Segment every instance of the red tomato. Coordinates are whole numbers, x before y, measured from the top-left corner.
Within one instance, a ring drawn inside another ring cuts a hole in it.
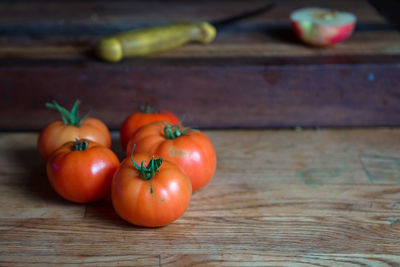
[[[157,155],[169,161],[176,163],[189,178],[192,184],[192,190],[194,192],[205,186],[213,177],[216,167],[216,154],[213,146],[208,136],[200,131],[187,128],[183,128],[179,125],[168,125],[164,122],[156,122],[143,126],[129,141],[126,151],[127,156],[136,144],[135,153],[145,153]]]
[[[79,121],[78,108],[80,103],[78,99],[75,103],[71,112],[67,111],[56,103],[52,104],[48,103],[46,105],[47,107],[56,109],[61,112],[63,120],[55,121],[47,125],[41,132],[38,139],[38,149],[41,156],[46,161],[54,151],[66,142],[73,141],[78,138],[81,138],[93,141],[109,148],[111,147],[111,138],[110,133],[106,125],[96,118],[84,118]]]
[[[84,203],[95,201],[104,198],[110,191],[112,178],[119,165],[119,161],[115,154],[108,148],[87,140],[78,140],[74,142],[68,142],[55,151],[49,159],[47,163],[47,173],[49,181],[56,192],[64,198],[73,202]]]
[[[146,105],[142,112],[138,112],[133,114],[126,118],[120,130],[120,134],[121,144],[125,150],[131,136],[141,127],[147,124],[157,121],[166,121],[170,123],[175,124],[179,123],[179,119],[175,115],[168,111],[164,110],[158,112],[147,106]]]
[[[111,196],[113,205],[116,212],[123,219],[135,225],[149,227],[157,227],[166,225],[179,218],[185,211],[189,204],[192,192],[190,181],[175,164],[161,159],[155,159],[148,155],[144,154],[136,154],[124,160],[115,175],[112,184]],[[146,167],[144,162],[148,163]],[[141,163],[140,167],[137,163]]]

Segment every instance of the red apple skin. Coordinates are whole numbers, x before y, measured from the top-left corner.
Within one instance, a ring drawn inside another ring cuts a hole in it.
[[[348,25],[336,26],[332,26],[330,27],[335,27],[340,29],[337,29],[337,33],[336,35],[331,37],[329,41],[331,45],[332,44],[333,44],[341,42],[349,38],[353,32],[355,26],[355,22],[352,23]]]
[[[300,26],[302,22],[295,21],[291,21],[292,26],[296,35],[300,39],[304,42],[310,45],[324,47],[332,45],[343,41],[349,38],[353,31],[355,26],[355,22],[346,25],[332,26],[317,25],[317,24],[313,25],[313,33],[307,32],[310,30]]]

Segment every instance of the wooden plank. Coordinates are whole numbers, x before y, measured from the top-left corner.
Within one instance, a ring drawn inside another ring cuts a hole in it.
[[[8,218],[28,219],[33,218],[58,218],[79,219],[83,217],[85,212],[85,206],[65,202],[64,200],[55,193],[48,183],[47,184],[37,185],[34,186],[25,184],[21,186],[0,184],[0,194],[8,197],[2,197],[0,200],[0,215],[1,219]],[[10,230],[14,227],[0,227],[6,230]]]
[[[233,266],[279,266],[296,265],[300,266],[341,265],[356,266],[362,264],[393,266],[400,264],[398,241],[400,236],[400,191],[398,178],[399,168],[396,160],[400,158],[400,129],[350,129],[344,130],[234,130],[207,131],[217,151],[218,164],[215,176],[209,185],[193,195],[189,208],[181,218],[166,227],[147,229],[133,226],[125,222],[116,215],[109,199],[82,206],[85,210],[84,216],[73,216],[74,206],[52,194],[40,199],[40,192],[33,191],[27,194],[25,187],[31,184],[30,172],[39,173],[42,168],[41,161],[34,151],[37,133],[18,134],[0,133],[0,184],[2,201],[11,205],[0,205],[0,261],[1,265],[48,264],[129,265],[132,261],[135,265],[184,266],[190,265]],[[31,212],[20,217],[20,206],[26,206]],[[59,208],[59,213],[54,211],[53,202],[63,203]],[[117,133],[113,132],[113,142],[118,145]],[[40,212],[46,211],[53,216],[41,216]],[[12,154],[13,150],[29,152]]]
[[[44,253],[33,253],[29,254],[21,254],[16,257],[3,259],[0,253],[0,264],[6,266],[19,266],[23,267],[28,266],[44,266],[65,265],[72,266],[70,265],[99,266],[159,266],[159,256],[137,255],[128,255],[130,254],[123,255],[119,254],[102,256],[92,256],[84,254],[75,256],[69,255],[60,255],[56,257],[50,254],[48,256]]]
[[[83,111],[92,110],[92,115],[101,118],[111,129],[118,129],[124,118],[146,102],[156,106],[169,109],[185,120],[186,124],[195,127],[278,127],[303,126],[333,126],[400,125],[400,96],[397,91],[400,86],[400,69],[398,63],[386,64],[294,65],[271,65],[261,60],[249,61],[249,64],[231,65],[228,61],[220,60],[218,64],[208,61],[199,64],[189,61],[180,61],[176,59],[162,66],[159,60],[145,63],[136,61],[135,65],[69,62],[70,64],[55,62],[44,65],[11,66],[7,64],[0,66],[0,76],[2,97],[0,103],[4,112],[0,113],[0,129],[41,129],[47,123],[60,117],[57,113],[44,108],[44,103],[54,99],[68,107],[78,98],[83,101]]]
[[[294,37],[291,28],[284,27],[266,32],[247,32],[238,34],[220,35],[212,45],[189,44],[177,49],[143,57],[146,59],[161,59],[168,58],[172,59],[183,58],[188,58],[196,62],[197,59],[224,58],[234,58],[238,59],[247,58],[296,57],[315,57],[315,62],[317,62],[319,56],[389,56],[400,56],[400,34],[394,30],[370,32],[356,32],[352,38],[346,42],[327,49],[317,49],[303,45]],[[35,40],[20,40],[22,39],[11,40],[4,38],[0,39],[0,59],[43,59],[80,60],[87,60],[91,59],[95,43],[100,38],[91,37],[76,38],[54,37]],[[132,65],[136,59],[131,59],[125,61]],[[44,63],[37,62],[38,65],[44,65]]]
[[[383,255],[372,255],[336,254],[323,254],[311,253],[305,256],[294,255],[278,256],[273,254],[262,256],[256,254],[252,254],[248,254],[244,253],[240,254],[217,254],[185,255],[166,255],[161,258],[161,266],[290,266],[339,266],[360,266],[364,265],[371,266],[392,266],[396,261],[396,257],[394,257]]]
[[[224,2],[213,2],[208,4],[192,2],[183,5],[179,2],[162,2],[157,1],[136,3],[131,3],[126,1],[109,3],[105,2],[76,2],[67,4],[63,2],[47,3],[16,2],[3,4],[3,13],[0,20],[0,31],[3,35],[0,39],[0,58],[86,58],[89,51],[97,40],[102,36],[116,32],[142,26],[143,23],[154,23],[154,16],[163,17],[158,11],[168,9],[168,16],[182,19],[182,12],[195,17],[198,11],[207,14],[232,12],[233,13],[241,12],[249,5],[240,1],[231,1],[229,5]],[[399,34],[387,25],[382,17],[377,14],[374,9],[363,1],[340,1],[319,3],[329,7],[344,8],[355,11],[360,18],[356,32],[355,41],[336,49],[313,49],[300,45],[293,35],[288,22],[289,13],[294,9],[306,5],[317,4],[310,1],[285,1],[265,16],[243,22],[220,33],[214,45],[207,46],[193,45],[170,52],[154,55],[155,58],[162,57],[174,58],[179,57],[244,57],[328,55],[345,54],[398,54],[400,50],[398,44]],[[106,22],[93,21],[87,14],[94,10],[102,10],[103,16],[114,14],[113,19],[105,18]],[[134,22],[128,22],[124,17],[127,13]],[[262,1],[254,1],[253,5],[261,5]],[[12,23],[14,19],[21,20],[18,24]],[[40,17],[33,15],[40,11]],[[56,10],[64,12],[61,16]],[[152,14],[153,9],[159,10]],[[1,19],[5,20],[2,26]],[[58,17],[53,17],[56,12]]]
[[[386,220],[391,216],[389,211],[375,212],[373,207],[369,212],[352,212],[356,209],[345,208],[337,213],[330,213],[333,209],[319,209],[320,216],[313,216],[306,212],[295,214],[296,207],[289,202],[279,208],[280,215],[276,216],[274,210],[270,209],[273,214],[260,210],[258,216],[246,215],[246,207],[242,207],[242,215],[232,215],[209,216],[206,209],[200,217],[187,214],[174,223],[166,227],[155,229],[143,229],[131,226],[118,218],[103,217],[101,213],[94,213],[83,220],[57,219],[1,219],[2,238],[0,246],[9,256],[13,251],[26,254],[42,251],[49,256],[66,255],[76,256],[82,254],[95,256],[120,254],[143,255],[159,255],[159,253],[180,255],[195,254],[243,253],[248,250],[257,255],[267,256],[274,252],[277,256],[295,254],[306,255],[312,253],[334,254],[338,253],[349,254],[361,254],[397,256],[397,261],[400,261],[398,244],[399,230],[398,223],[392,225]],[[321,200],[322,195],[311,193],[308,199]],[[362,214],[373,213],[367,217],[358,217]],[[399,209],[393,212],[395,216],[399,216]],[[264,198],[264,206],[269,201]]]

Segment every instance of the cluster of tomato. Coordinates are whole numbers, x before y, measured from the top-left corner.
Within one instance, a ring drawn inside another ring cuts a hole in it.
[[[49,181],[56,192],[67,200],[80,203],[86,203],[102,199],[110,193],[114,209],[118,215],[127,221],[136,225],[150,227],[164,226],[180,217],[188,207],[192,194],[207,184],[213,176],[216,168],[216,156],[214,148],[207,135],[198,130],[183,127],[175,115],[167,111],[158,112],[147,108],[142,112],[138,112],[131,115],[125,120],[120,130],[120,137],[122,145],[126,150],[126,158],[120,163],[116,155],[111,149],[111,138],[110,133],[106,125],[98,119],[85,117],[79,119],[78,108],[80,103],[78,99],[70,112],[55,102],[45,104],[50,108],[57,109],[61,114],[62,120],[52,122],[45,127],[39,135],[38,144],[39,153],[47,162],[47,173]]]

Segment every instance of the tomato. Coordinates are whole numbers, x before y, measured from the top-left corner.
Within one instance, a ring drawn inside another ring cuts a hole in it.
[[[138,130],[136,134],[129,141],[126,151],[128,156],[134,145],[136,144],[135,153],[143,153],[154,154],[172,162],[176,163],[189,178],[192,184],[193,193],[194,192],[205,186],[213,177],[216,167],[216,154],[213,146],[207,135],[200,131],[182,127],[181,125],[169,125],[164,122],[155,122],[144,126]]]
[[[68,141],[73,141],[77,138],[82,138],[96,142],[109,148],[111,147],[111,135],[106,125],[101,121],[95,118],[85,118],[79,119],[78,108],[81,101],[77,100],[74,105],[73,109],[69,112],[54,101],[54,104],[48,103],[46,105],[47,107],[57,109],[62,114],[62,120],[52,122],[45,127],[41,132],[38,139],[38,149],[41,156],[46,161],[55,150]]]
[[[73,202],[84,203],[100,200],[110,193],[111,183],[112,178],[119,165],[119,161],[116,155],[108,148],[87,140],[78,140],[74,142],[68,142],[55,151],[49,159],[47,163],[47,173],[49,181],[56,192],[64,198]]]
[[[122,146],[125,150],[131,136],[141,127],[147,124],[157,121],[166,121],[175,124],[179,123],[179,119],[175,115],[168,111],[164,110],[158,112],[146,105],[141,112],[135,113],[126,118],[120,130],[120,137]]]
[[[125,159],[117,171],[112,182],[111,196],[114,209],[119,216],[130,223],[140,226],[151,227],[157,227],[166,225],[179,218],[185,211],[189,204],[192,192],[191,188],[191,184],[189,180],[176,164],[160,159],[156,159],[146,154],[137,153],[129,158]]]

